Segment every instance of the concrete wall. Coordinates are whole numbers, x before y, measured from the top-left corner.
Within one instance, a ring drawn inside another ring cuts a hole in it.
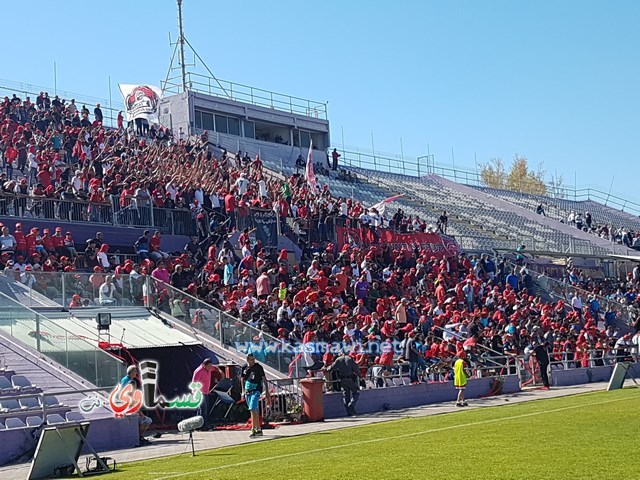
[[[356,407],[358,413],[372,413],[387,410],[394,410],[450,401],[455,401],[457,394],[452,381],[442,383],[422,383],[418,385],[409,385],[394,387],[361,390],[359,400]],[[339,391],[335,393],[325,393],[324,399],[325,418],[335,418],[345,416],[345,410],[342,401],[342,395]],[[477,398],[487,394],[490,390],[494,378],[469,379],[465,394],[465,398]],[[505,381],[503,393],[511,393],[520,391],[519,380],[517,376],[507,376]]]
[[[118,419],[111,417],[96,419],[90,419],[91,423],[88,434],[87,439],[91,446],[98,452],[134,447],[138,444],[139,434],[139,428],[137,416],[133,415]],[[89,453],[88,448],[84,448],[82,453]]]
[[[186,135],[189,131],[189,120],[192,116],[190,113],[190,109],[187,95],[182,94],[167,97],[162,99],[159,109],[160,113],[159,118],[160,124],[171,129],[175,132],[177,132],[181,126]]]
[[[551,375],[551,382],[552,386],[567,386],[585,384],[597,382],[609,382],[614,366],[601,366],[603,367],[580,368],[561,370],[552,370]],[[640,377],[640,364],[636,363],[631,365],[627,376],[627,380],[631,377],[636,378]]]

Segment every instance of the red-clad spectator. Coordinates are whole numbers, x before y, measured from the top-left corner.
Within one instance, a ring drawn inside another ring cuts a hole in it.
[[[16,254],[21,254],[19,255],[25,256],[28,254],[28,250],[24,232],[22,230],[22,223],[16,223],[15,228],[13,235],[16,240],[17,247],[16,248]]]
[[[50,230],[47,228],[43,230],[43,235],[41,240],[44,248],[48,254],[51,254],[56,253],[55,248],[55,243],[54,239],[50,235]]]

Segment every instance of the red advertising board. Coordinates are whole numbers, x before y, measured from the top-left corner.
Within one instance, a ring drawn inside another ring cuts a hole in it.
[[[432,233],[412,232],[414,233],[397,233],[387,229],[378,229],[376,232],[377,238],[370,229],[362,228],[351,228],[336,226],[338,249],[340,250],[346,245],[368,248],[372,245],[381,246],[379,245],[388,244],[390,248],[400,250],[404,248],[412,250],[416,247],[423,251],[425,251],[438,258],[454,256],[459,253],[460,249],[458,245],[453,238],[443,235]]]

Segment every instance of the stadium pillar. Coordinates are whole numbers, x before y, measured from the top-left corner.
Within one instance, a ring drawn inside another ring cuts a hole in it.
[[[61,279],[62,302],[63,306],[67,306],[68,302],[67,303],[66,292],[66,284],[65,280],[66,276],[64,272],[63,274],[62,272]]]
[[[39,353],[41,350],[41,346],[40,325],[40,315],[36,314],[35,318],[36,342],[36,349]]]

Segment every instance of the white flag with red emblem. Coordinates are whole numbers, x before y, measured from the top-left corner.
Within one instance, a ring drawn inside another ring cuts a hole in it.
[[[159,124],[159,105],[162,98],[162,91],[158,87],[151,85],[119,84],[119,88],[124,99],[126,119],[128,122],[139,118],[146,120],[151,124]]]
[[[312,156],[313,147],[312,140],[311,140],[309,149],[305,171],[305,176],[307,183],[314,193],[316,192],[317,184],[314,171],[313,162],[313,154]]]
[[[400,194],[393,196],[389,197],[370,207],[369,210],[374,209],[379,213],[377,214],[384,216],[386,208],[386,205],[396,200],[405,196],[405,194]]]

